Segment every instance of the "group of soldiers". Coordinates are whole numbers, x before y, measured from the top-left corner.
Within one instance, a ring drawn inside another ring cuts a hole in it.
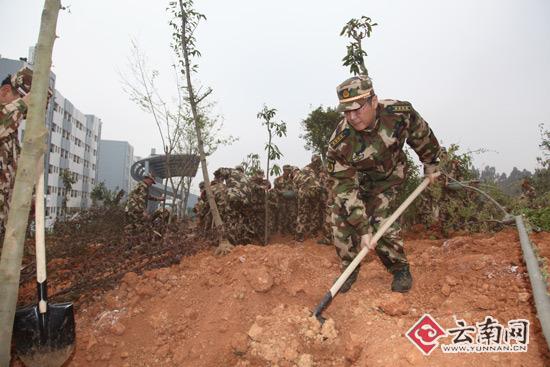
[[[267,208],[268,236],[279,233],[291,235],[299,242],[310,236],[321,235],[319,243],[331,244],[330,206],[331,200],[330,181],[319,155],[314,155],[310,163],[301,169],[290,165],[283,165],[283,174],[275,179],[273,187],[265,177],[263,170],[258,170],[251,176],[246,175],[243,167],[239,165],[234,168],[220,168],[214,172],[214,178],[210,183],[216,205],[223,221],[227,238],[232,244],[263,243],[266,239],[266,204]],[[213,219],[204,185],[201,181],[200,188],[201,192],[194,210],[198,218],[198,230],[206,237],[215,236]]]

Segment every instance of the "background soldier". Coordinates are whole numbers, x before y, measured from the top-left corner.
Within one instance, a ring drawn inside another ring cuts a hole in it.
[[[147,206],[148,200],[163,201],[165,197],[158,197],[149,194],[149,189],[155,182],[154,177],[150,174],[145,176],[142,181],[138,183],[136,187],[130,192],[126,207],[126,211],[129,224],[128,223],[127,229],[136,229],[142,226],[149,217],[147,210]]]
[[[9,75],[3,80],[0,89],[0,235],[3,235],[5,222],[9,209],[9,205],[15,179],[15,173],[20,150],[20,146],[18,138],[18,130],[20,122],[24,117],[26,113],[30,89],[32,81],[32,71],[25,66],[13,76]]]
[[[255,236],[258,241],[263,242],[265,230],[265,215],[266,195],[271,186],[270,182],[264,178],[264,170],[259,169],[253,176],[250,181],[251,203],[253,214],[250,218],[251,228],[253,228],[255,232]]]
[[[327,155],[327,168],[329,173],[335,180],[335,203],[333,211],[333,226],[334,242],[343,266],[346,267],[359,252],[353,241],[354,237],[361,237],[361,245],[369,246],[366,234],[373,234],[379,229],[382,222],[391,215],[390,210],[398,187],[404,182],[407,169],[407,162],[403,147],[405,142],[417,153],[424,166],[424,172],[433,183],[436,177],[440,147],[436,138],[427,124],[410,103],[393,100],[378,100],[368,76],[356,76],[346,80],[336,88],[340,103],[337,109],[345,114],[344,119],[339,123],[330,140]],[[376,244],[375,250],[384,265],[394,275],[391,290],[401,292],[407,292],[412,286],[412,278],[409,271],[409,265],[403,249],[403,243],[397,221]],[[340,291],[347,292],[357,277],[359,266],[343,285]],[[361,173],[361,181],[357,178]]]
[[[274,188],[276,192],[279,213],[284,213],[284,215],[279,215],[279,233],[284,234],[288,233],[293,234],[296,222],[297,208],[297,193],[291,175],[292,169],[292,165],[283,165],[283,173],[284,174],[274,179]]]
[[[305,237],[315,232],[319,216],[316,212],[319,210],[320,192],[320,183],[316,180],[314,171],[311,167],[307,166],[302,169],[295,168],[292,173],[292,176],[297,193],[297,214],[295,240],[300,242],[304,241]]]

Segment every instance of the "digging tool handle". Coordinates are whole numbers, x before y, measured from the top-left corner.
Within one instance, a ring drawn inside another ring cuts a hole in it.
[[[47,312],[47,283],[46,264],[45,241],[45,226],[44,193],[44,156],[37,162],[38,166],[38,175],[35,190],[35,230],[36,252],[37,283],[37,287],[39,300],[39,308],[41,315]]]
[[[349,276],[355,269],[373,246],[370,244],[375,244],[385,233],[389,228],[416,198],[430,183],[430,180],[427,176],[423,181],[409,196],[388,219],[384,221],[379,229],[375,234],[371,240],[369,246],[364,247],[354,259],[335,283],[331,288],[330,292],[335,295]]]
[[[423,181],[409,196],[388,219],[384,221],[379,229],[370,241],[369,245],[362,249],[337,280],[324,297],[322,301],[316,308],[314,312],[315,317],[320,321],[323,322],[323,318],[321,314],[324,308],[330,303],[332,299],[337,293],[345,281],[356,268],[367,254],[369,250],[384,234],[389,228],[416,198],[430,183],[430,178],[426,177]]]

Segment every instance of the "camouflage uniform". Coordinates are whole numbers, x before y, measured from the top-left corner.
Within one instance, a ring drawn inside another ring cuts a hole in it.
[[[307,166],[300,170],[297,167],[293,172],[293,179],[297,192],[298,211],[297,216],[295,238],[299,241],[303,241],[305,237],[315,233],[317,219],[319,218],[320,186],[319,182],[317,181],[315,172],[311,167]]]
[[[330,140],[327,155],[327,170],[335,181],[334,191],[336,196],[332,215],[334,242],[343,266],[348,266],[358,252],[353,240],[368,233],[374,234],[391,214],[390,210],[398,188],[404,182],[407,171],[406,157],[403,148],[405,142],[417,153],[424,166],[426,175],[438,170],[438,158],[440,147],[437,140],[428,125],[409,103],[395,100],[381,100],[378,104],[375,123],[364,131],[357,131],[344,119],[339,123]],[[390,271],[395,272],[409,267],[403,248],[399,226],[395,222],[377,244],[376,251],[382,262]],[[361,107],[361,98],[368,98],[374,94],[370,80],[366,77],[353,77],[341,84],[337,90],[340,102],[339,110],[353,110]]]
[[[128,199],[125,210],[127,215],[128,223],[127,229],[136,229],[140,227],[145,223],[146,217],[145,218],[148,200],[152,200],[159,201],[164,199],[153,196],[149,194],[149,186],[144,181],[140,181],[130,193]],[[154,178],[151,176],[145,176],[152,180],[154,183]]]
[[[331,176],[329,176],[325,169],[322,169],[320,175],[321,192],[322,220],[320,225],[321,227],[321,238],[319,243],[326,244],[333,244],[332,222],[331,215],[335,197],[333,189],[334,181]]]
[[[284,174],[274,179],[274,191],[275,189],[278,204],[279,220],[279,232],[282,234],[288,233],[293,234],[296,221],[297,209],[297,200],[296,196],[292,197],[292,193],[296,194],[296,190],[291,176],[292,166],[284,164],[283,169]]]
[[[126,211],[129,224],[132,229],[134,229],[142,225],[145,219],[144,216],[147,206],[147,202],[149,187],[143,182],[139,182],[134,189],[130,192],[128,200],[126,206]]]
[[[225,220],[225,228],[228,239],[232,244],[247,243],[252,241],[255,236],[255,232],[250,222],[252,213],[250,197],[251,197],[250,185],[242,167],[238,166],[234,169],[228,168],[222,168],[218,169],[218,173],[225,179],[227,190],[227,208]]]
[[[316,233],[323,228],[324,224],[325,216],[327,209],[328,192],[325,188],[328,175],[324,167],[320,156],[316,154],[311,157],[311,163],[306,166],[312,170],[316,181],[316,186],[315,197],[313,198],[312,217],[312,233]]]
[[[20,146],[18,138],[18,130],[20,122],[26,113],[27,107],[22,98],[17,98],[9,103],[0,104],[0,203],[0,233],[3,233],[5,222],[8,214],[12,191],[14,185],[17,162],[20,152]],[[20,75],[25,69],[25,67],[11,78],[11,86],[16,89],[18,94],[23,95],[29,92],[32,75]]]
[[[250,219],[252,226],[255,230],[256,234],[256,239],[262,243],[265,235],[265,221],[266,199],[266,194],[271,187],[271,185],[269,181],[265,179],[263,170],[259,170],[250,180],[251,202],[253,214]],[[270,212],[269,217],[272,215]]]

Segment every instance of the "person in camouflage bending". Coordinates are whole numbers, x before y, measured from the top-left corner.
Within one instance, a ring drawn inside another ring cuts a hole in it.
[[[429,126],[409,102],[394,100],[378,100],[369,77],[365,76],[354,76],[341,83],[337,88],[339,103],[338,110],[344,113],[344,118],[337,126],[330,139],[327,154],[327,169],[329,174],[335,181],[334,187],[335,199],[332,216],[334,244],[343,267],[347,267],[360,250],[356,245],[373,247],[382,262],[393,275],[392,291],[406,292],[412,287],[412,280],[398,224],[394,223],[377,244],[371,244],[369,236],[373,236],[385,219],[391,215],[390,211],[398,189],[405,179],[407,172],[406,158],[403,148],[405,142],[416,152],[424,166],[424,173],[434,182],[438,174],[440,147],[437,140]],[[348,291],[357,278],[359,266],[341,287],[340,292]]]
[[[13,76],[9,75],[2,81],[0,89],[0,235],[4,232],[5,221],[7,218],[11,196],[15,180],[15,175],[20,149],[18,134],[19,124],[26,114],[29,95],[32,79],[32,72],[28,67],[23,67]]]
[[[147,206],[148,200],[163,201],[165,197],[158,197],[149,194],[149,189],[155,182],[154,177],[150,174],[145,176],[130,193],[126,206],[126,210],[128,221],[128,229],[137,229],[149,218],[149,214],[147,212]]]

